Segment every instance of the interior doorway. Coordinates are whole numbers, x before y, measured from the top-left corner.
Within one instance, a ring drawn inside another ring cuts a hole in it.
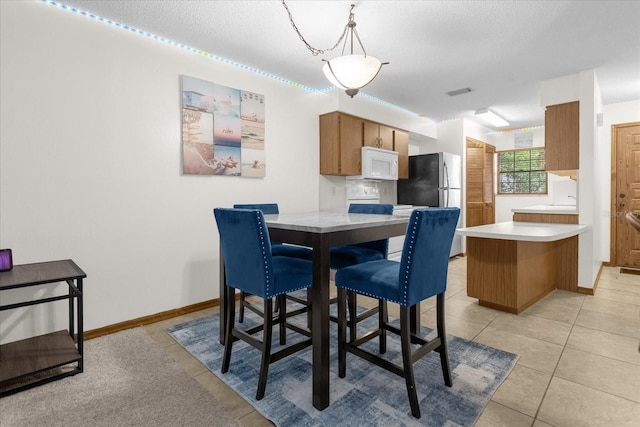
[[[468,227],[495,223],[494,164],[494,156],[496,150],[494,146],[472,138],[466,137],[466,221],[465,226]]]
[[[611,206],[611,260],[613,265],[627,268],[640,269],[640,233],[628,223],[625,216],[628,211],[640,212],[640,122],[612,125],[612,155]]]

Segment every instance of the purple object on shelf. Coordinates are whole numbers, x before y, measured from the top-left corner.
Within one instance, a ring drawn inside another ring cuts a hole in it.
[[[11,249],[0,249],[0,272],[9,271],[11,270],[13,266],[12,253]]]

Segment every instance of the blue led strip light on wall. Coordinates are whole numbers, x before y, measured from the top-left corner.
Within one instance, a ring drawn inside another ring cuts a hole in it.
[[[313,88],[278,76],[219,56],[199,49],[194,48],[160,36],[103,17],[53,0],[41,0],[42,2],[83,16],[149,38],[168,44],[174,47],[180,48],[214,60],[220,62],[254,73],[267,78],[317,94],[327,92],[336,89],[333,85],[322,89]],[[417,115],[419,114],[365,93],[361,91],[359,95],[372,101],[411,115]]]
[[[312,88],[255,68],[200,50],[151,33],[146,32],[124,24],[91,13],[53,0],[41,0],[43,3],[58,7],[98,21],[104,23],[162,42],[206,57],[268,78],[314,93],[323,93],[333,89],[333,87],[329,87],[324,89],[318,89]]]

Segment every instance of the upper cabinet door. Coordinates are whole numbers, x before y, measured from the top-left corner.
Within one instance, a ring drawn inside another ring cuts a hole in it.
[[[364,145],[387,150],[393,150],[393,128],[389,127],[373,122],[364,120]]]
[[[340,175],[346,176],[359,175],[362,173],[361,157],[361,151],[363,136],[363,120],[356,117],[342,114],[340,117]]]
[[[393,147],[393,151],[398,152],[398,179],[405,179],[409,177],[408,170],[408,156],[409,138],[409,134],[407,131],[399,130],[394,130]]]
[[[563,175],[570,174],[579,168],[579,101],[569,103],[547,106],[545,114],[545,169],[550,172],[558,172]]]

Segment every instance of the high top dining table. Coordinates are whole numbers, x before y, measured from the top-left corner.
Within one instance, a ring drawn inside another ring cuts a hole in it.
[[[313,381],[313,404],[316,409],[322,410],[329,406],[329,351],[330,347],[329,336],[330,317],[329,313],[330,297],[329,293],[330,275],[330,247],[376,240],[405,234],[411,210],[404,213],[391,215],[351,214],[344,212],[319,212],[264,215],[271,239],[275,241],[306,246],[313,249],[313,283],[308,292],[312,308],[311,313]],[[226,321],[226,305],[224,288],[225,280],[222,254],[220,260],[220,304],[221,308],[220,331],[220,342],[224,344],[224,325]],[[419,317],[416,312],[412,313],[414,328],[419,328]]]

